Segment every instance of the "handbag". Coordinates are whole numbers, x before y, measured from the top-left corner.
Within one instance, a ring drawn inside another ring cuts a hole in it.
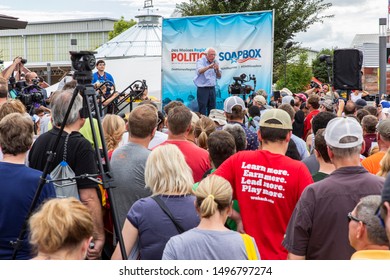
[[[258,258],[256,252],[255,246],[253,240],[249,235],[245,234],[240,234],[243,240],[245,247],[248,259],[249,260],[258,260]]]
[[[156,202],[167,216],[169,217],[175,226],[177,230],[179,233],[180,234],[184,232],[185,232],[184,228],[178,223],[163,201],[160,198],[156,196],[152,196],[151,198],[156,201]]]

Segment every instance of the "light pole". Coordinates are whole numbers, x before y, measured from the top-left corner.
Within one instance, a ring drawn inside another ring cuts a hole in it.
[[[286,43],[284,47],[284,87],[286,87],[287,77],[287,49],[291,48],[293,44],[293,43],[294,42],[290,41]]]
[[[387,37],[387,19],[385,18],[380,18],[379,21],[379,98],[378,103],[382,99],[387,92],[386,88],[387,84],[386,82],[387,70]]]

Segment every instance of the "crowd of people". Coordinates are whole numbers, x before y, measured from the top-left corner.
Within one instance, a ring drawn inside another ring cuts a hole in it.
[[[233,95],[226,98],[222,109],[215,109],[215,81],[223,75],[215,59],[215,50],[210,48],[198,63],[194,82],[198,89],[199,112],[192,111],[181,102],[172,101],[159,110],[158,106],[146,98],[123,117],[106,110],[101,118],[103,141],[95,143],[90,125],[83,113],[83,98],[79,94],[72,100],[77,82],[69,81],[47,98],[44,109],[36,107],[34,112],[28,112],[25,104],[9,95],[7,76],[0,79],[0,137],[2,181],[3,194],[0,199],[0,259],[73,259],[196,260],[275,260],[298,259],[319,260],[390,259],[390,180],[387,176],[390,171],[390,103],[368,104],[363,93],[356,92],[343,99],[328,85],[294,93],[284,87],[278,95],[259,90],[249,101]],[[60,197],[58,190],[63,186],[52,179],[54,169],[67,167],[75,177],[69,184],[76,186],[77,197]],[[95,152],[103,147],[107,148],[112,180],[112,192],[107,192],[98,176],[100,155]],[[109,80],[107,106],[116,92],[113,77],[104,71],[105,63],[99,59],[93,81],[102,84]],[[27,229],[19,241],[19,234],[25,225]],[[117,234],[114,229],[115,222],[122,231]],[[55,152],[55,157],[48,157],[48,151]],[[43,173],[49,174],[41,185]],[[56,151],[52,150],[58,140]],[[123,242],[117,239],[121,234]]]

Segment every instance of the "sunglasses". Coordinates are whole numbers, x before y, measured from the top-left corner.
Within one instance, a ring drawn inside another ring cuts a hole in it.
[[[385,228],[385,224],[384,220],[382,216],[382,210],[381,212],[382,205],[380,205],[377,210],[376,209],[375,215],[380,221],[382,227]]]
[[[353,221],[358,222],[363,222],[361,223],[365,224],[365,222],[353,216],[351,212],[349,212],[347,216],[349,222],[353,220]]]

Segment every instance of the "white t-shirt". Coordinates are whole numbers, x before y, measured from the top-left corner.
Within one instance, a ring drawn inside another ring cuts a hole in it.
[[[353,102],[356,102],[357,100],[362,98],[362,92],[359,91],[357,95],[354,94],[356,93],[351,93],[350,97]]]

